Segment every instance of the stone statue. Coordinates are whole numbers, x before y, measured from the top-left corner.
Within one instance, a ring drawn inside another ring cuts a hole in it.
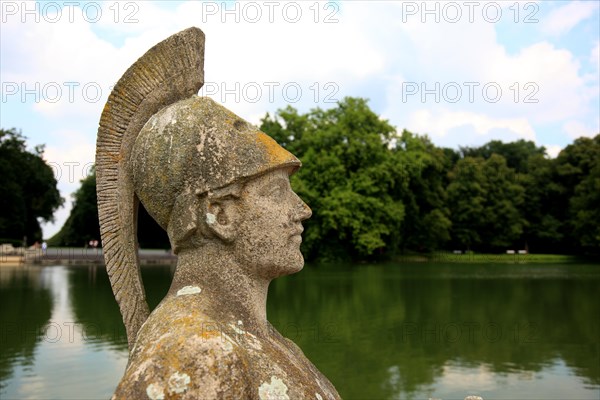
[[[172,36],[152,48],[127,70],[110,95],[100,121],[96,159],[99,214],[104,253],[109,277],[126,326],[130,352],[127,368],[113,399],[339,399],[337,391],[293,342],[285,338],[270,325],[266,317],[267,290],[271,279],[301,271],[304,261],[300,251],[302,221],[310,217],[312,211],[291,189],[288,177],[300,167],[299,160],[253,126],[210,99],[195,96],[203,83],[204,34],[198,28],[190,28]],[[173,250],[178,256],[177,268],[169,292],[156,309],[149,315],[137,257],[136,222],[139,201],[168,234]]]

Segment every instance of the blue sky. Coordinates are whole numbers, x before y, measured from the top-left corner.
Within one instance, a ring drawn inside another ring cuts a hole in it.
[[[1,128],[20,128],[31,145],[46,143],[45,158],[55,170],[62,196],[69,201],[56,215],[56,222],[44,226],[45,238],[57,232],[69,213],[71,196],[94,160],[96,132],[101,111],[112,86],[137,58],[161,39],[190,26],[200,27],[206,35],[205,88],[201,91],[255,124],[262,116],[290,104],[303,112],[315,107],[329,108],[346,95],[369,98],[371,107],[399,129],[427,135],[440,147],[477,146],[494,139],[509,141],[525,138],[545,147],[551,157],[579,136],[592,136],[600,132],[599,73],[600,6],[598,1],[457,1],[451,2],[423,1],[255,2],[194,1],[190,2],[125,1],[85,2],[40,2],[2,1],[0,30]]]

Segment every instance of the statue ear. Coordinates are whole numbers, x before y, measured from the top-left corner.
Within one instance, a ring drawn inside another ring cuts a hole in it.
[[[230,198],[226,199],[209,200],[206,208],[207,212],[205,217],[206,227],[218,237],[226,242],[230,242],[234,240],[236,235],[237,216],[238,214],[234,199]]]

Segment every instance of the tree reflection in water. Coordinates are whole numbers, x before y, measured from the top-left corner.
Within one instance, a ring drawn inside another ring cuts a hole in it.
[[[281,333],[295,341],[312,361],[330,378],[344,398],[463,398],[467,394],[479,394],[486,398],[557,398],[561,397],[597,398],[600,390],[600,329],[597,317],[600,313],[596,290],[600,282],[600,269],[591,265],[532,266],[488,264],[484,265],[421,264],[338,266],[308,266],[300,273],[274,281],[269,292],[268,318]],[[14,371],[26,363],[39,374],[54,377],[54,386],[44,389],[55,397],[73,396],[79,388],[94,384],[97,397],[112,393],[122,371],[116,371],[99,379],[100,371],[126,363],[127,343],[120,315],[104,267],[41,267],[0,270],[1,331],[0,394],[5,395],[7,384],[16,385]],[[152,266],[141,269],[150,306],[155,307],[167,291],[172,275],[172,268]],[[44,327],[65,322],[59,318],[70,318],[81,338],[74,343],[42,341]],[[45,370],[38,354],[53,354],[52,370]],[[78,371],[77,383],[71,375],[74,368]],[[91,363],[71,357],[86,357]]]
[[[45,335],[44,328],[50,320],[53,301],[51,293],[48,287],[44,285],[40,268],[30,267],[13,267],[1,266],[0,271],[0,347],[1,351],[0,362],[0,392],[5,386],[11,375],[16,364],[26,365],[34,363],[34,351],[41,337]]]
[[[592,265],[529,266],[489,264],[485,265],[423,264],[356,266],[341,273],[334,267],[313,272],[311,266],[305,267],[306,272],[275,281],[270,293],[268,315],[275,325],[297,342],[311,360],[332,380],[344,398],[365,396],[393,398],[399,389],[406,397],[411,394],[425,395],[443,379],[444,374],[456,373],[455,366],[482,370],[501,383],[503,376],[519,376],[526,380],[528,376],[562,363],[567,367],[565,373],[576,374],[593,393],[600,394],[600,333],[599,324],[600,306],[596,292],[600,279],[600,270]],[[538,398],[545,390],[532,383],[530,396]],[[509,392],[501,391],[502,396],[510,398]],[[552,388],[548,388],[548,396],[552,397]],[[435,392],[435,397],[445,397]]]

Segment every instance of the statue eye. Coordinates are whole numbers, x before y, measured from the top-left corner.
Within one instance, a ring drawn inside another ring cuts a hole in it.
[[[282,191],[282,187],[279,185],[275,185],[269,190],[269,194],[272,195],[279,195]]]
[[[279,196],[280,195],[284,192],[285,188],[283,182],[277,182],[272,185],[268,191],[268,194],[271,195]]]

